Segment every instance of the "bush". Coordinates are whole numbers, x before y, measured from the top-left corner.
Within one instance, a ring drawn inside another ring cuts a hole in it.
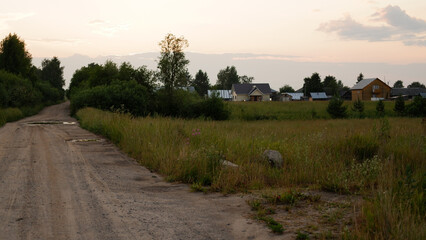
[[[405,102],[403,97],[401,96],[400,96],[395,100],[394,111],[396,112],[400,115],[404,115],[405,111]]]
[[[359,113],[359,117],[362,118],[365,116],[363,115],[364,109],[364,103],[358,98],[354,103],[353,101],[352,111],[357,112]]]
[[[385,108],[384,104],[382,100],[380,100],[377,102],[376,109],[376,113],[378,117],[383,117],[385,114]]]
[[[343,100],[337,97],[333,97],[330,101],[327,107],[327,111],[331,116],[333,118],[345,118],[347,115],[347,111],[346,113],[347,107],[345,106],[343,106]]]
[[[230,111],[227,109],[225,104],[222,99],[221,99],[217,97],[211,97],[213,98],[208,98],[200,103],[199,112],[199,114],[207,118],[214,120],[225,120],[229,119],[230,115]]]
[[[75,114],[77,110],[86,107],[93,107],[105,110],[119,110],[123,112],[128,112],[136,116],[146,116],[148,113],[147,108],[148,110],[149,101],[147,92],[145,88],[134,81],[118,81],[108,86],[99,86],[89,89],[80,91],[72,96],[71,107],[72,114]]]
[[[406,111],[409,116],[416,117],[425,117],[426,115],[426,99],[424,99],[420,96],[416,96],[413,100],[413,102],[407,106]]]

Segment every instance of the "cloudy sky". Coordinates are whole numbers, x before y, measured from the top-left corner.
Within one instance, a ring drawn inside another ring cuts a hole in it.
[[[189,42],[188,52],[210,54],[233,53],[247,53],[258,54],[247,59],[327,63],[380,63],[401,65],[414,64],[426,64],[426,0],[391,0],[387,1],[359,0],[302,0],[298,1],[280,0],[145,0],[123,0],[119,1],[89,0],[60,1],[56,0],[18,0],[10,1],[0,0],[0,36],[5,36],[11,32],[17,33],[26,43],[29,51],[35,57],[65,57],[80,54],[92,57],[114,55],[125,55],[159,51],[158,42],[169,32],[179,36],[184,36]],[[426,70],[417,74],[426,75]]]

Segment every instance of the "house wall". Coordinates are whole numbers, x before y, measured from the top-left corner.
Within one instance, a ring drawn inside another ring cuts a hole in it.
[[[352,101],[359,99],[363,100],[370,101],[372,97],[381,98],[387,99],[390,98],[390,94],[391,88],[381,81],[377,79],[376,79],[368,85],[363,89],[357,90],[352,90]]]

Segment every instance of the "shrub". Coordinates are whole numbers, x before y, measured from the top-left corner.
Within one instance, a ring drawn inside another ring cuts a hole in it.
[[[364,110],[364,103],[358,98],[354,103],[353,101],[352,111],[353,111],[358,113],[360,118],[363,118],[364,116],[363,114]]]
[[[327,107],[327,111],[331,116],[333,118],[345,118],[347,115],[346,111],[348,107],[344,106],[343,105],[343,100],[337,97],[333,97],[330,101]]]
[[[400,115],[404,115],[405,111],[405,102],[403,97],[401,96],[400,96],[395,100],[394,111],[396,112]]]
[[[225,120],[229,119],[230,113],[222,99],[219,98],[214,96],[214,97],[203,100],[200,104],[200,106],[199,113],[205,117],[214,120]]]
[[[376,109],[376,113],[378,117],[383,117],[385,114],[385,108],[384,104],[382,100],[380,100],[377,102]]]
[[[425,117],[426,115],[426,99],[424,99],[420,96],[416,96],[413,100],[413,102],[407,106],[406,111],[409,116],[416,117]]]
[[[122,81],[116,82],[108,86],[99,86],[89,89],[80,91],[72,96],[71,103],[71,108],[72,114],[75,114],[77,110],[86,107],[93,107],[105,110],[119,110],[122,112],[128,112],[136,116],[144,116],[148,114],[147,107],[149,105],[149,101],[146,89],[134,81]]]

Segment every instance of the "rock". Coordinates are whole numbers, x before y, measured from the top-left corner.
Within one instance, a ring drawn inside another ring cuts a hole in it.
[[[280,170],[283,166],[283,160],[282,156],[279,151],[273,150],[265,150],[263,154],[264,158],[268,161],[271,166],[271,167],[280,168]]]
[[[226,160],[222,160],[222,165],[225,166],[229,167],[238,168],[238,165],[233,163]]]

